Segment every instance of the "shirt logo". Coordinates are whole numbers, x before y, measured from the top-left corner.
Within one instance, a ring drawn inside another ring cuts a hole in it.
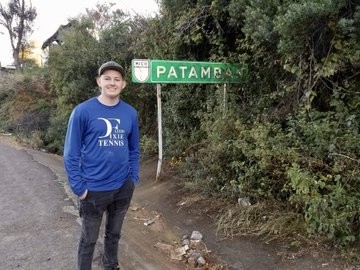
[[[119,128],[120,123],[120,119],[114,118],[107,118],[109,119],[103,118],[98,118],[98,120],[103,120],[106,126],[106,131],[104,135],[98,137],[98,143],[100,147],[119,146],[124,146],[125,132],[124,130]]]

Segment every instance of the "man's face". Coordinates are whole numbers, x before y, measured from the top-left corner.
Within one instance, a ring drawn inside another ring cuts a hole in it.
[[[97,79],[97,83],[101,90],[101,94],[108,98],[117,98],[126,85],[126,82],[122,77],[121,73],[115,70],[107,70]]]

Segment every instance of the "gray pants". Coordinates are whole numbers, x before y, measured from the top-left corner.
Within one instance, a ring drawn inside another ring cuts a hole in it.
[[[121,188],[111,191],[105,191],[99,192],[89,191],[87,196],[84,200],[80,201],[79,213],[82,220],[81,235],[78,250],[78,257],[77,270],[91,270],[92,261],[96,243],[99,235],[99,232],[104,212],[106,213],[106,219],[104,241],[104,254],[102,258],[104,269],[109,270],[118,269],[118,246],[121,234],[121,230],[125,215],[129,207],[132,197],[134,189],[134,184],[132,180],[128,179]]]

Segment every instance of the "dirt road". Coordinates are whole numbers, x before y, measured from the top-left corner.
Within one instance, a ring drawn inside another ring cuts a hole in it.
[[[201,232],[204,237],[200,245],[191,246],[205,258],[206,265],[198,269],[260,270],[283,269],[303,270],[308,269],[357,269],[347,266],[339,260],[335,261],[325,251],[321,251],[301,255],[291,251],[287,245],[279,246],[267,245],[253,238],[226,240],[217,235],[210,218],[202,214],[201,207],[193,203],[191,207],[183,207],[190,199],[179,190],[176,177],[165,173],[159,183],[154,181],[156,170],[156,159],[141,162],[141,182],[136,188],[133,201],[124,224],[119,254],[122,270],[169,270],[194,269],[193,263],[187,263],[187,254],[174,260],[174,251],[181,246],[182,237],[196,230]],[[53,269],[74,270],[77,241],[80,228],[75,199],[67,185],[61,157],[40,151],[36,151],[16,144],[10,137],[0,136],[0,180],[2,184],[0,193],[0,269]],[[100,259],[103,241],[99,239],[94,260],[94,270],[100,269]],[[148,226],[143,225],[148,219],[154,222]]]
[[[0,213],[1,217],[0,224],[0,269],[49,270],[47,269],[70,270],[75,269],[75,260],[80,224],[76,206],[77,202],[66,184],[61,157],[30,149],[21,147],[8,140],[0,142],[0,179],[2,186],[0,190]],[[133,205],[124,225],[124,233],[121,240],[120,256],[122,269],[153,270],[184,269],[183,263],[171,261],[163,251],[154,247],[157,240],[167,242],[172,241],[178,237],[169,233],[162,233],[165,227],[160,218],[150,228],[143,225],[145,219],[154,217],[154,213]],[[100,269],[100,260],[102,249],[102,239],[99,238],[94,259],[94,270]],[[161,236],[157,237],[156,232],[161,232]]]
[[[37,163],[26,151],[15,149],[5,144],[0,144],[0,181],[1,185],[0,194],[0,269],[32,269],[43,270],[51,269],[55,263],[58,269],[75,269],[69,265],[74,261],[76,242],[79,225],[76,222],[76,218],[69,211],[73,208],[73,203],[66,199],[62,186],[57,182],[57,178],[48,168]]]

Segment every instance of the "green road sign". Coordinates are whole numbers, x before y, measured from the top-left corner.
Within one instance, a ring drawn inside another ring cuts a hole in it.
[[[248,68],[246,64],[233,64],[214,62],[204,62],[182,61],[154,60],[146,59],[132,59],[132,81],[138,83],[241,83],[245,81],[248,73]]]

